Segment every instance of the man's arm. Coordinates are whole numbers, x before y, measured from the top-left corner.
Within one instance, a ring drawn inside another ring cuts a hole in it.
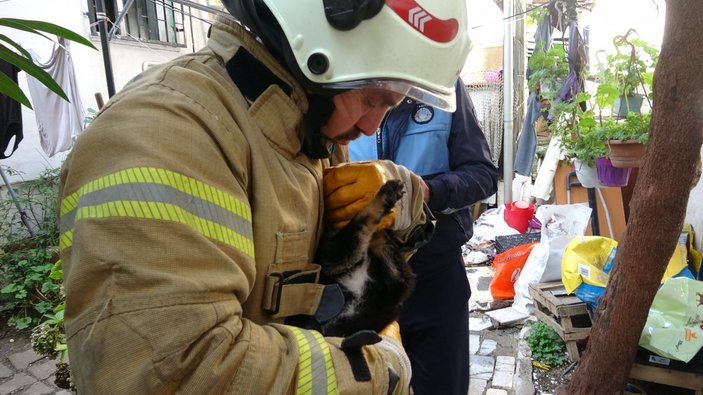
[[[428,204],[433,211],[452,211],[463,208],[488,197],[497,192],[498,170],[492,162],[488,145],[483,132],[476,118],[473,104],[461,80],[459,80],[457,91],[457,111],[453,113],[451,131],[448,143],[450,160],[450,171],[425,180],[430,190],[430,200]]]

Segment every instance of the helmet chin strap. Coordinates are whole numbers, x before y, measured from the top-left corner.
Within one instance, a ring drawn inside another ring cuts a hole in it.
[[[301,151],[310,158],[321,159],[329,158],[334,151],[335,144],[321,132],[322,127],[327,123],[335,108],[332,100],[332,96],[315,94],[308,95],[309,103],[309,108],[303,119],[303,138]]]

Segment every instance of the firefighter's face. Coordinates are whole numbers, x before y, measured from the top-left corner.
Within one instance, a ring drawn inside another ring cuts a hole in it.
[[[388,90],[376,88],[364,88],[362,89],[349,90],[332,97],[335,108],[327,123],[321,130],[326,137],[340,144],[345,145],[357,138],[362,134],[369,135],[375,133],[388,110],[398,105],[405,96]]]

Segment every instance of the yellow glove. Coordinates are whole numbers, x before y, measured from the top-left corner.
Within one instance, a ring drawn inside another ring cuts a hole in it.
[[[341,229],[360,211],[369,204],[381,187],[389,179],[383,167],[371,161],[365,162],[354,162],[324,169],[323,182],[325,213],[325,221],[336,229]],[[376,229],[381,230],[392,226],[395,220],[396,213],[394,208],[391,213],[383,217]]]
[[[395,361],[390,363],[390,368],[400,376],[400,382],[393,393],[406,393],[406,390],[409,389],[412,372],[411,364],[406,352],[401,341],[400,328],[397,321],[393,321],[378,333],[382,338],[381,342],[377,343],[377,347],[389,354],[395,356]]]
[[[395,340],[402,345],[402,339],[401,337],[399,324],[397,321],[393,321],[378,333],[379,335],[389,337]]]

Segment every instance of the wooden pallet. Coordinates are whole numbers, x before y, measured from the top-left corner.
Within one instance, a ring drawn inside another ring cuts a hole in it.
[[[574,363],[580,359],[577,342],[586,339],[590,332],[590,327],[574,327],[573,318],[581,316],[588,316],[588,312],[585,303],[575,296],[567,295],[563,285],[559,280],[557,282],[530,284],[529,288],[529,292],[534,301],[534,313],[536,317],[553,328],[565,342],[568,354]]]
[[[703,395],[703,375],[697,373],[681,371],[668,368],[664,368],[634,363],[629,378],[643,381],[668,385],[676,387],[694,390],[696,395]]]

